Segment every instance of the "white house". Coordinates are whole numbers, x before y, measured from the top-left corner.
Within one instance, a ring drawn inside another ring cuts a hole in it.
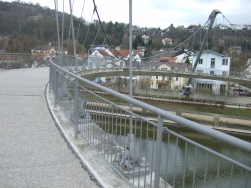
[[[167,38],[166,38],[162,39],[162,41],[163,45],[167,45],[170,44],[170,46],[173,42],[173,39]]]
[[[194,72],[205,74],[226,75],[226,77],[229,73],[230,67],[230,62],[231,58],[213,51],[208,50],[204,50],[202,53],[196,68]],[[194,79],[194,91],[211,92],[209,93],[220,94],[226,94],[228,86],[228,83],[223,81],[212,80],[200,79]],[[198,54],[193,55],[193,63],[192,65],[193,67],[196,60]]]
[[[144,42],[144,43],[148,43],[148,42],[150,38],[148,35],[144,35],[143,34],[142,39]]]
[[[194,53],[192,51],[184,50],[184,53],[177,53],[179,54],[175,56],[176,58],[176,63],[185,63],[187,58],[188,58],[190,63],[192,63],[193,59],[193,55]]]

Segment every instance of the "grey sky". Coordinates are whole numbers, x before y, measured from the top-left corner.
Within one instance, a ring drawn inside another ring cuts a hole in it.
[[[174,0],[132,0],[133,8],[133,25],[137,25],[143,27],[159,27],[163,29],[167,27],[172,23],[176,26],[181,25],[187,26],[191,24],[204,24],[207,20],[211,12],[216,9],[220,10],[229,21],[233,24],[251,24],[251,0]],[[110,21],[116,22],[115,21],[127,23],[129,22],[129,0],[95,0],[99,14],[101,19],[107,22]],[[80,17],[84,1],[85,1],[85,6],[83,16],[85,20],[90,21],[93,9],[93,0],[79,0],[75,0],[73,11],[74,15]],[[20,0],[26,2],[38,3],[42,6],[47,6],[54,9],[54,0]],[[223,15],[218,15],[216,22],[218,23],[227,24],[226,20],[223,20]],[[69,0],[65,0],[65,11],[69,12]],[[59,4],[59,9],[62,9],[63,5],[63,0],[58,0]],[[12,0],[2,0],[11,2]],[[96,15],[93,19],[97,19]]]

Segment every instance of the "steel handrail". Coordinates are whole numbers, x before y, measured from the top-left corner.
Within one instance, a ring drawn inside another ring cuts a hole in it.
[[[56,64],[51,61],[51,64],[61,71],[67,74],[76,79],[94,87],[100,90],[108,93],[125,101],[134,105],[145,109],[149,111],[159,115],[164,118],[166,118],[179,124],[183,125],[187,127],[203,134],[207,135],[224,142],[231,145],[242,149],[251,153],[251,143],[245,141],[235,137],[229,135],[218,131],[207,127],[200,124],[184,118],[165,111],[161,109],[145,103],[129,97],[120,93],[100,85],[81,77],[77,75],[62,68]]]

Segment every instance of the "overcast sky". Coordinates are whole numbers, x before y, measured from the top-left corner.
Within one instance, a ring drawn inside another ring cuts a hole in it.
[[[251,0],[132,0],[132,13],[133,19],[132,24],[144,27],[159,27],[162,29],[168,27],[172,22],[174,26],[183,25],[186,27],[191,24],[202,25],[206,22],[211,12],[216,9],[220,10],[229,21],[233,24],[247,24],[251,25]],[[115,22],[116,21],[125,23],[129,23],[129,0],[95,0],[101,20],[108,22],[111,21]],[[90,21],[91,19],[93,8],[93,0],[75,0],[73,11],[74,16],[80,17],[83,5],[85,3],[83,14],[84,20]],[[38,3],[43,7],[47,6],[54,10],[54,0],[20,0],[23,2],[31,2],[35,4]],[[59,4],[59,9],[62,10],[63,5],[63,1],[65,2],[65,11],[70,13],[69,6],[69,0],[62,0],[58,0]],[[216,23],[227,24],[227,21],[223,19],[223,15],[218,15],[217,18]],[[16,0],[1,0],[11,2]],[[98,19],[95,15],[93,19]]]

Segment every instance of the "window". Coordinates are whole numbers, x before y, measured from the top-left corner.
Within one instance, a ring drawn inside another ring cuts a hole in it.
[[[227,71],[222,71],[222,75],[225,76],[227,75]]]
[[[165,76],[162,76],[162,80],[165,80]]]
[[[215,58],[211,58],[211,67],[209,68],[215,68]]]
[[[162,71],[166,71],[168,69],[166,68],[161,68]]]
[[[149,76],[149,79],[152,79],[152,76]]]
[[[156,80],[158,80],[158,76],[156,76]]]
[[[176,77],[176,81],[179,81],[179,77]]]
[[[203,70],[197,70],[197,73],[203,73]]]
[[[203,59],[199,59],[199,64],[203,64]]]
[[[222,59],[222,65],[228,65],[228,59]]]
[[[210,71],[210,74],[214,74],[214,71]]]

